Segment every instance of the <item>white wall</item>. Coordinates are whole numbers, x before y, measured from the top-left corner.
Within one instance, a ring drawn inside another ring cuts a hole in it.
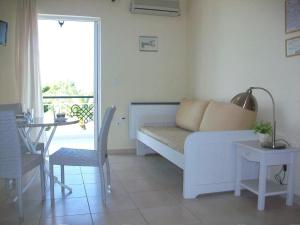
[[[7,46],[0,46],[0,103],[8,103],[17,102],[17,97],[18,95],[16,91],[16,87],[15,70],[14,66],[15,60],[15,38],[14,40],[15,34],[15,23],[16,11],[15,13],[16,2],[11,0],[0,0],[0,20],[8,22],[8,41]]]
[[[38,5],[39,13],[48,14],[74,15],[100,17],[102,26],[102,104],[103,111],[106,106],[114,104],[117,106],[115,121],[120,120],[121,116],[128,118],[128,106],[131,101],[177,101],[185,95],[187,90],[186,73],[186,27],[185,0],[181,1],[181,5],[183,10],[183,16],[175,18],[140,15],[133,15],[129,13],[129,0],[120,0],[113,3],[108,0],[38,0]],[[109,147],[113,149],[122,148],[132,148],[134,144],[130,142],[128,136],[128,119],[125,123],[118,127],[115,122],[112,127],[111,137]],[[139,52],[138,43],[140,35],[153,35],[159,37],[159,51],[156,53],[151,53]]]
[[[277,105],[276,109],[278,124],[278,132],[296,146],[300,146],[300,119],[299,115],[300,109],[300,56],[285,58],[285,39],[294,36],[299,36],[300,32],[288,35],[285,34],[284,0],[253,0],[249,1],[241,0],[190,0],[188,7],[188,40],[189,84],[190,94],[201,98],[210,99],[230,100],[236,94],[245,90],[251,86],[260,86],[269,89],[274,96]],[[259,106],[259,119],[271,120],[271,101],[265,93],[255,92]],[[297,194],[300,195],[300,155],[297,160],[296,187]]]
[[[102,109],[113,104],[117,105],[117,110],[114,123],[111,130],[109,148],[112,149],[120,149],[132,148],[134,145],[130,141],[128,137],[128,107],[130,102],[135,101],[177,101],[186,95],[187,86],[186,75],[186,0],[181,0],[182,16],[174,18],[167,17],[140,15],[133,15],[129,13],[129,4],[130,0],[118,0],[114,3],[109,0],[37,0],[39,14],[46,14],[69,15],[98,17],[101,18],[102,33],[102,85],[101,89],[102,95]],[[0,47],[0,103],[16,101],[16,87],[14,79],[14,34],[13,32],[15,20],[15,4],[16,0],[0,0],[0,19],[4,19],[8,20],[10,24],[9,43],[6,48]],[[159,37],[159,51],[156,53],[151,53],[139,52],[139,48],[138,43],[140,35],[154,35]],[[126,121],[117,128],[116,121],[123,117],[126,117]]]

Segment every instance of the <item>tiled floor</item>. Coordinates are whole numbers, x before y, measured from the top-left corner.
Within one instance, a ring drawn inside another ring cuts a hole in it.
[[[158,156],[137,157],[133,155],[110,155],[112,171],[112,193],[109,197],[107,207],[103,207],[101,203],[100,190],[98,171],[92,168],[66,167],[66,183],[73,187],[73,194],[62,194],[60,188],[56,186],[56,197],[55,208],[51,210],[48,191],[46,201],[41,204],[39,183],[34,184],[24,195],[25,225],[57,225],[61,224],[76,225],[222,225],[234,225],[238,224],[257,225],[279,225],[300,224],[300,206],[286,207],[283,199],[276,197],[267,198],[266,209],[263,213],[256,210],[256,196],[244,191],[242,197],[234,197],[233,192],[205,195],[193,200],[184,200],[181,195],[182,185],[182,172],[175,166]],[[2,201],[0,207],[0,225],[18,224],[17,213],[14,204]],[[59,175],[58,168],[55,173]]]

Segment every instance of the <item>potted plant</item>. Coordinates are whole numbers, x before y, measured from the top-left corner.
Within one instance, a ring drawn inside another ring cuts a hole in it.
[[[258,137],[260,144],[264,144],[269,143],[271,142],[272,128],[272,126],[270,122],[266,122],[260,121],[262,122],[257,122],[254,127],[254,131],[258,136]]]

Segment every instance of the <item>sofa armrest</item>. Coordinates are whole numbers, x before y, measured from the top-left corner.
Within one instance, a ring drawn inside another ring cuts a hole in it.
[[[179,105],[178,101],[174,103],[131,103],[129,107],[129,135],[130,139],[136,139],[137,131],[143,126],[166,126],[175,125],[176,119],[176,113]]]
[[[204,187],[213,184],[221,183],[224,185],[223,189],[230,190],[235,179],[235,149],[234,142],[249,140],[257,140],[257,137],[252,130],[239,130],[237,131],[222,131],[200,132],[195,132],[189,135],[185,141],[184,152],[185,161],[184,170],[184,192],[185,198],[195,197],[198,192],[194,191],[199,189],[199,186]],[[255,176],[255,174],[250,174],[250,177]],[[204,194],[207,190],[202,190]],[[250,172],[254,170],[246,170]],[[248,178],[249,174],[247,174]]]

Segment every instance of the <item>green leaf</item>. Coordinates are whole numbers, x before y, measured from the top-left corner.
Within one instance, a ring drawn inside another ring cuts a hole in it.
[[[271,135],[273,130],[272,127],[271,123],[270,122],[266,122],[260,121],[262,122],[257,122],[254,127],[253,129],[255,133],[258,133],[267,134]]]

